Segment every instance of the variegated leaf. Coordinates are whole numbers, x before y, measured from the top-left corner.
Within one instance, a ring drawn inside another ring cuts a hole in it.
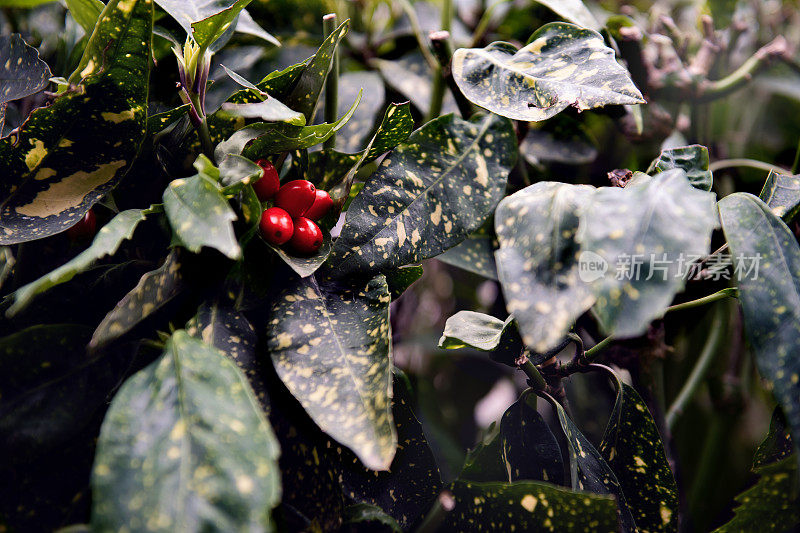
[[[7,316],[12,316],[25,308],[35,296],[55,286],[68,281],[81,272],[85,271],[98,260],[106,256],[113,255],[124,241],[130,239],[139,223],[144,220],[149,210],[127,210],[118,214],[107,224],[100,229],[90,246],[67,263],[32,282],[20,288],[11,295],[13,302],[7,311]]]
[[[800,249],[793,233],[761,200],[747,193],[734,193],[719,201],[720,218],[738,273],[739,300],[743,310],[745,331],[752,347],[760,375],[771,385],[773,394],[780,405],[790,426],[795,446],[800,442],[800,360],[797,356],[800,345]],[[757,270],[750,269],[755,263]]]
[[[423,265],[407,265],[392,271],[392,270],[386,272],[387,282],[392,300],[397,300],[411,285],[422,277],[424,270]]]
[[[496,253],[498,275],[505,298],[508,311],[516,317],[526,345],[537,352],[543,353],[557,345],[572,326],[573,322],[595,302],[591,288],[581,281],[577,256],[579,246],[573,241],[580,222],[578,211],[594,194],[593,187],[552,182],[539,182],[504,199],[499,205],[495,215],[495,225],[500,247]]]
[[[105,4],[99,0],[66,0],[67,7],[70,13],[78,24],[83,28],[87,35],[91,35],[101,13],[105,6]]]
[[[234,232],[232,223],[237,217],[215,182],[201,174],[186,178],[180,178],[171,182],[163,194],[164,208],[174,234],[182,245],[191,251],[198,252],[205,246],[216,249],[231,259],[236,259],[241,256],[241,250]]]
[[[19,34],[0,36],[0,64],[3,65],[4,73],[0,81],[0,137],[3,131],[5,111],[7,103],[38,92],[46,87],[51,76],[50,70],[46,62],[40,59],[37,49],[27,44]]]
[[[755,452],[753,460],[752,470],[756,470],[761,467],[772,463],[777,462],[794,453],[793,443],[786,420],[779,406],[777,406],[773,411],[768,433]]]
[[[10,244],[42,238],[63,231],[80,220],[89,208],[115,186],[131,166],[145,134],[153,8],[152,0],[110,0],[103,11],[100,22],[88,42],[79,67],[74,75],[74,83],[81,82],[81,89],[60,95],[51,106],[38,108],[29,117],[19,133],[0,140],[0,174],[5,177],[0,185],[0,244]]]
[[[389,293],[384,276],[377,276],[366,283],[349,286],[344,282],[322,283],[314,276],[298,279],[275,300],[267,332],[267,345],[277,372],[283,382],[319,427],[333,438],[352,450],[367,467],[376,470],[386,470],[394,458],[397,442],[391,412],[391,361],[389,337]]]
[[[319,249],[312,255],[308,256],[299,256],[288,253],[281,247],[266,243],[293,271],[301,277],[307,277],[313,275],[322,265],[327,259],[332,249],[332,241],[329,232],[323,229],[323,242]]]
[[[554,22],[543,26],[532,35],[527,46],[519,50],[509,43],[496,42],[483,49],[458,49],[453,56],[453,75],[459,88],[470,101],[501,116],[524,121],[541,121],[553,116],[570,106],[583,110],[608,105],[629,105],[645,102],[640,93],[631,80],[627,71],[616,62],[613,50],[605,46],[603,39],[597,32],[567,23]]]
[[[201,531],[271,531],[274,527],[270,513],[280,500],[280,481],[277,463],[279,452],[277,441],[244,376],[223,353],[182,331],[176,331],[169,340],[162,357],[127,381],[114,399],[104,421],[98,443],[92,479],[93,495],[92,527],[97,530]]]
[[[90,343],[90,347],[96,348],[118,338],[129,331],[140,322],[168,303],[184,289],[184,283],[177,252],[173,251],[169,254],[161,267],[144,275],[136,286],[108,313],[95,330]]]
[[[282,122],[296,126],[304,126],[306,122],[305,116],[298,112],[292,110],[275,98],[266,95],[264,100],[256,102],[239,104],[228,102],[223,103],[221,107],[222,111],[233,117],[254,118],[258,118],[265,122]]]
[[[582,0],[537,0],[537,2],[547,7],[566,20],[573,23],[595,31],[600,31],[603,27],[585,5]]]
[[[572,491],[546,483],[530,481],[520,481],[513,483],[487,483],[456,481],[451,489],[455,500],[455,508],[447,514],[442,530],[467,533],[487,531],[487,527],[497,531],[509,531],[513,529],[523,531],[590,531],[598,533],[617,533],[619,529],[616,511],[616,503],[611,496]]]
[[[786,175],[780,174],[771,170],[760,193],[759,197],[770,209],[774,214],[784,220],[787,224],[794,220],[800,210],[800,175]]]
[[[485,221],[503,195],[507,176],[516,158],[516,147],[513,130],[509,121],[493,115],[476,116],[470,122],[448,115],[430,122],[411,135],[406,143],[401,144],[383,161],[379,170],[368,179],[363,189],[349,207],[341,234],[335,243],[330,262],[330,270],[337,275],[386,270],[436,256],[462,241]]]
[[[709,166],[709,156],[707,147],[699,145],[691,145],[676,148],[672,148],[662,151],[658,158],[651,163],[647,171],[650,175],[676,168],[681,168],[686,172],[689,180],[694,187],[706,191],[710,191],[713,183],[712,172],[708,170]]]
[[[447,319],[443,334],[439,341],[439,348],[456,349],[467,347],[479,350],[492,352],[491,359],[512,366],[517,367],[515,362],[522,354],[524,348],[517,324],[513,316],[508,317],[505,322],[486,314],[469,311],[461,311]]]
[[[575,425],[558,402],[550,401],[557,414],[562,429],[567,440],[570,462],[571,481],[573,490],[588,491],[597,494],[609,494],[615,496],[623,532],[633,532],[638,530],[619,481],[614,472],[600,453]]]
[[[466,238],[463,242],[439,255],[435,258],[445,263],[474,273],[489,279],[498,280],[497,269],[494,256],[497,244],[496,240],[492,235],[472,234]]]
[[[634,389],[612,374],[617,390],[617,397],[599,450],[617,476],[637,526],[641,531],[656,532],[676,532],[678,528],[679,511],[678,488],[666,457],[662,440],[655,423],[645,403]]]

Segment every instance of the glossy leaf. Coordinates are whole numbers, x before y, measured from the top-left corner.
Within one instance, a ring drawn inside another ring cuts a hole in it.
[[[355,457],[349,458],[347,453],[343,453],[342,489],[346,497],[353,502],[365,503],[377,506],[393,518],[404,531],[412,530],[418,524],[442,489],[442,483],[439,470],[422,428],[412,408],[412,396],[405,377],[396,375],[393,388],[392,411],[398,438],[397,452],[388,471],[376,473],[363,467]]]
[[[246,158],[232,154],[228,154],[219,164],[219,182],[224,187],[222,192],[228,195],[239,192],[244,186],[252,183],[262,176],[263,170],[259,165]]]
[[[391,412],[391,370],[389,336],[389,309],[390,297],[384,276],[378,276],[361,285],[324,284],[312,276],[297,280],[274,301],[267,333],[267,345],[277,372],[283,382],[318,426],[333,438],[351,449],[366,466],[374,470],[386,470],[394,457],[397,443]]]
[[[497,244],[496,239],[489,235],[472,234],[461,243],[439,255],[435,258],[445,263],[474,273],[489,279],[498,280],[497,268],[494,255]]]
[[[254,118],[258,118],[266,122],[283,122],[297,126],[304,126],[306,122],[305,116],[298,112],[292,110],[275,98],[271,97],[267,95],[264,101],[240,104],[227,102],[222,104],[221,109],[226,113],[235,117]]]
[[[794,452],[793,444],[785,418],[779,407],[776,407],[773,412],[769,428],[768,434],[760,444],[754,455],[752,470],[756,470],[760,467],[780,461]]]
[[[587,491],[598,494],[612,494],[616,499],[621,522],[623,526],[623,531],[636,531],[636,525],[635,520],[631,513],[620,483],[614,472],[604,458],[575,425],[558,402],[550,401],[556,411],[560,424],[566,438],[570,461],[571,482],[573,490]]]
[[[597,31],[601,31],[602,26],[587,8],[581,0],[537,0],[537,2],[547,7],[566,20],[583,27]]]
[[[663,531],[676,532],[678,528],[679,509],[678,488],[667,460],[663,444],[656,425],[645,403],[634,389],[612,374],[617,390],[617,397],[599,451],[616,474],[626,498],[637,526],[642,531]]]
[[[3,66],[4,73],[0,81],[0,134],[2,134],[6,106],[8,102],[19,99],[38,92],[46,87],[51,76],[51,72],[46,62],[40,59],[37,49],[27,44],[19,34],[0,36],[0,62]]]
[[[447,319],[443,334],[439,341],[439,348],[454,349],[468,347],[483,351],[491,351],[500,350],[519,353],[524,349],[514,317],[509,317],[504,321],[486,314],[470,311],[460,311]]]
[[[290,251],[289,253],[281,247],[266,243],[297,275],[303,278],[313,275],[322,265],[327,259],[332,249],[332,243],[330,235],[327,231],[323,230],[323,242],[317,252],[309,256],[304,256],[296,255]]]
[[[363,189],[348,208],[344,226],[332,252],[330,269],[338,275],[385,270],[436,256],[462,241],[486,220],[503,194],[508,173],[516,158],[516,147],[510,122],[494,115],[477,116],[471,121],[465,121],[448,114],[429,123],[411,135],[406,143],[399,145],[382,163],[378,171],[368,179]]]
[[[712,172],[708,170],[709,166],[709,156],[707,147],[699,145],[692,145],[675,148],[671,148],[662,151],[658,158],[653,161],[646,172],[652,175],[679,167],[685,171],[690,182],[695,188],[710,192],[713,182]]]
[[[800,175],[784,175],[771,170],[760,193],[759,197],[770,209],[774,214],[784,220],[787,224],[795,218],[800,210]]]
[[[498,272],[508,311],[516,317],[526,345],[541,354],[557,345],[572,326],[573,322],[594,303],[594,296],[590,288],[580,280],[580,265],[577,258],[578,246],[573,240],[580,223],[578,212],[591,198],[595,191],[589,186],[547,182],[540,182],[507,197],[498,206],[495,216],[495,226],[500,246],[496,253]]]
[[[496,42],[483,49],[458,49],[453,56],[453,75],[459,88],[470,101],[499,115],[522,121],[541,121],[553,116],[570,106],[583,110],[608,105],[630,105],[644,102],[640,93],[631,80],[627,71],[616,62],[613,50],[606,47],[599,33],[570,24],[555,22],[541,27],[531,36],[530,44],[519,50],[509,43]]]
[[[99,18],[100,14],[106,5],[99,0],[66,0],[67,7],[70,13],[78,24],[83,28],[87,35],[91,34]]]
[[[503,446],[500,434],[499,424],[492,423],[477,445],[468,453],[461,471],[458,477],[459,481],[483,482],[498,481],[509,482],[509,467],[503,455]]]
[[[793,531],[800,525],[800,489],[798,489],[798,472],[796,456],[792,455],[777,462],[760,467],[757,471],[759,478],[754,485],[736,497],[736,501],[739,505],[734,508],[735,516],[728,522],[714,531],[714,533],[729,533],[775,531]]]
[[[739,296],[744,316],[745,331],[753,350],[760,376],[772,386],[772,391],[790,425],[794,442],[800,442],[800,359],[796,356],[800,347],[800,249],[792,232],[760,199],[746,193],[734,193],[719,201],[720,218],[733,258],[745,269],[739,271],[738,282]],[[755,260],[758,266],[757,272],[746,272]]]
[[[161,267],[145,274],[138,283],[104,318],[95,330],[90,343],[90,347],[95,348],[118,338],[129,331],[136,325],[172,300],[184,287],[184,281],[180,271],[180,264],[177,254],[174,250],[167,258]]]
[[[200,531],[273,530],[270,511],[280,500],[277,441],[246,380],[237,367],[218,350],[190,336],[184,331],[176,331],[169,340],[162,357],[126,382],[112,403],[101,430],[92,478],[93,494],[92,527],[97,530],[144,529],[155,531]]]
[[[20,288],[11,295],[13,303],[7,311],[7,316],[12,316],[26,307],[35,296],[59,284],[67,282],[79,273],[85,271],[98,260],[106,256],[113,255],[124,241],[132,238],[134,232],[139,223],[145,219],[148,211],[136,210],[128,210],[120,213],[99,230],[90,246],[67,263],[32,282]]]
[[[572,491],[541,482],[523,481],[512,483],[485,483],[456,481],[452,487],[452,492],[455,499],[455,508],[447,514],[443,528],[444,531],[474,532],[485,531],[489,528],[500,531],[510,531],[511,527],[523,531],[591,531],[601,533],[616,533],[618,529],[615,500],[609,496]]]
[[[560,163],[570,165],[579,165],[591,163],[597,158],[598,150],[581,123],[573,119],[559,121],[556,125],[550,126],[551,122],[559,120],[554,118],[542,124],[542,129],[533,129],[528,132],[520,145],[520,152],[530,164],[535,165],[548,162]],[[557,117],[562,118],[564,114]]]
[[[422,277],[424,270],[422,265],[408,265],[386,273],[388,287],[393,301],[397,299],[414,283]]]
[[[362,503],[349,506],[345,510],[345,515],[342,530],[351,533],[362,532],[383,532],[402,533],[402,529],[395,519],[386,513],[379,507],[373,505]]]
[[[215,183],[200,174],[189,178],[182,178],[172,181],[164,192],[163,198],[165,212],[175,235],[183,246],[194,252],[198,252],[205,246],[216,249],[231,259],[236,259],[241,256],[241,249],[237,241],[232,224],[237,217]]]
[[[131,166],[145,133],[153,7],[150,0],[109,0],[99,23],[88,42],[74,81],[81,81],[82,90],[62,94],[50,106],[37,108],[29,117],[20,133],[0,140],[0,174],[9,177],[0,184],[0,195],[5,199],[0,214],[0,244],[10,244],[42,238],[63,231],[80,220],[89,208],[115,186]]]
[[[318,144],[322,143],[344,126],[353,114],[359,103],[360,99],[360,94],[347,113],[331,124],[326,123],[308,126],[296,126],[275,122],[251,124],[237,131],[227,140],[217,145],[215,152],[216,159],[220,160],[227,154],[241,154],[250,159],[255,160],[270,154],[293,150],[306,149]]]

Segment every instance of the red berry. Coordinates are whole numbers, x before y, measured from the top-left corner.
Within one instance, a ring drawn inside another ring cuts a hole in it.
[[[262,176],[253,185],[254,190],[259,200],[264,201],[271,198],[276,194],[280,187],[280,183],[279,176],[277,171],[270,161],[264,159],[260,159],[255,162],[263,169]]]
[[[292,237],[294,230],[294,224],[288,213],[283,209],[277,207],[273,207],[265,210],[262,214],[260,222],[260,227],[263,237],[270,243],[276,245],[281,245],[289,241]]]
[[[294,219],[294,232],[291,239],[290,244],[293,250],[301,254],[311,254],[316,253],[321,246],[323,241],[323,236],[322,232],[315,222],[305,217],[299,217]]]
[[[302,216],[313,204],[316,197],[316,189],[312,183],[306,180],[293,180],[281,186],[275,197],[275,205],[285,210],[294,218]]]
[[[333,201],[328,193],[328,192],[318,189],[316,191],[316,196],[314,202],[310,208],[304,213],[304,217],[315,221],[320,220],[333,206]]]
[[[91,208],[79,221],[67,230],[68,237],[73,241],[87,240],[95,236],[96,230],[96,215]]]

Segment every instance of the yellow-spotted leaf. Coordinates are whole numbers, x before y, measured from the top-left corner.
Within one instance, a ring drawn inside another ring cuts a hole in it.
[[[440,261],[474,273],[489,279],[498,280],[498,275],[494,256],[497,246],[497,239],[490,235],[473,233],[461,243],[436,257]]]
[[[35,48],[27,44],[18,33],[6,36],[0,36],[0,62],[3,66],[5,72],[0,80],[0,137],[3,131],[5,111],[7,103],[38,92],[46,87],[51,76],[50,70],[47,64],[39,58],[39,53]]]
[[[564,531],[590,531],[598,533],[617,533],[619,529],[616,511],[616,503],[612,496],[573,491],[542,482],[522,481],[511,483],[456,481],[451,488],[455,501],[455,508],[447,514],[442,530],[468,533],[492,530],[497,531],[545,531],[549,532]]]
[[[709,156],[707,147],[699,145],[691,145],[663,150],[657,159],[650,164],[647,173],[652,175],[679,167],[684,170],[693,186],[701,190],[710,191],[713,183],[712,173],[709,169]]]
[[[495,215],[495,226],[500,246],[495,255],[498,273],[508,310],[517,320],[526,345],[537,352],[544,353],[558,344],[571,327],[574,321],[594,303],[594,294],[580,278],[580,267],[577,257],[578,247],[574,238],[580,223],[578,211],[595,193],[593,187],[552,182],[540,182],[507,197],[500,204]]]
[[[114,399],[104,421],[98,442],[92,478],[93,499],[92,524],[94,530],[205,531],[273,531],[271,510],[280,500],[280,479],[277,463],[279,452],[277,441],[246,380],[235,364],[220,351],[180,330],[173,334],[160,358],[128,380]]]
[[[797,356],[800,342],[800,249],[793,233],[761,200],[747,193],[734,193],[719,201],[720,219],[733,257],[746,334],[752,347],[760,375],[771,385],[773,394],[780,405],[791,429],[794,443],[800,442],[800,360]]]
[[[125,334],[140,322],[164,306],[182,291],[184,287],[184,280],[180,270],[180,263],[177,252],[173,251],[169,254],[161,267],[143,275],[139,282],[104,318],[95,330],[90,343],[90,347],[96,348],[114,340]]]
[[[397,440],[391,412],[392,395],[389,310],[390,296],[384,276],[380,275],[368,281],[349,285],[343,282],[322,283],[314,276],[297,279],[275,299],[267,331],[267,345],[275,368],[282,381],[318,426],[334,439],[351,449],[366,467],[375,470],[387,470],[396,452]]]
[[[754,456],[752,469],[756,470],[761,467],[771,463],[777,462],[794,453],[793,443],[785,417],[781,411],[780,407],[776,407],[773,412],[768,433],[755,452]]]
[[[770,209],[774,214],[784,220],[787,224],[794,220],[800,210],[800,175],[786,175],[780,174],[771,170],[760,193],[759,197]]]
[[[335,244],[330,261],[330,270],[337,275],[386,270],[436,256],[459,243],[484,223],[504,194],[507,176],[516,159],[517,152],[513,129],[509,120],[491,114],[474,117],[470,122],[449,115],[433,120],[412,134],[407,141],[395,148],[371,177],[349,207],[342,232]]]
[[[35,296],[55,286],[68,281],[91,266],[98,260],[114,254],[122,243],[126,240],[131,239],[136,228],[152,210],[126,210],[115,216],[110,222],[100,229],[90,246],[67,263],[34,281],[20,288],[9,297],[14,300],[7,312],[7,316],[12,316],[25,308]]]
[[[548,397],[551,404],[556,411],[560,424],[566,438],[570,462],[571,485],[574,490],[587,491],[598,494],[609,494],[615,496],[623,532],[632,532],[637,531],[636,522],[630,511],[623,488],[611,467],[600,453],[576,426],[566,413],[560,404]]]
[[[87,34],[91,34],[98,20],[100,14],[105,6],[100,0],[66,0],[66,4],[69,11],[72,16],[79,25],[84,29]]]
[[[570,106],[583,110],[609,105],[629,105],[645,102],[626,70],[616,62],[613,50],[605,46],[602,36],[595,31],[566,23],[555,22],[543,26],[532,35],[528,45],[518,50],[510,43],[496,42],[483,49],[458,49],[454,54],[452,67],[455,80],[463,94],[472,102],[499,115],[522,121],[540,121],[552,117]]]
[[[111,0],[105,7],[98,23],[87,44],[82,60],[71,81],[80,87],[56,98],[52,105],[35,109],[18,133],[0,140],[0,174],[4,177],[0,187],[0,244],[11,244],[42,238],[65,230],[80,220],[89,208],[115,186],[131,166],[144,137],[148,100],[148,88],[153,8],[152,0]]]
[[[172,181],[163,194],[164,208],[173,232],[179,243],[191,251],[199,252],[203,246],[214,248],[231,259],[238,259],[241,255],[241,249],[237,241],[232,224],[237,217],[220,190],[218,184],[205,175],[199,174],[188,178],[182,178]]]
[[[611,377],[617,389],[617,397],[599,450],[616,475],[624,492],[637,526],[641,531],[658,532],[676,532],[678,528],[679,506],[677,485],[667,460],[663,444],[656,425],[644,402],[635,390],[612,373]]]

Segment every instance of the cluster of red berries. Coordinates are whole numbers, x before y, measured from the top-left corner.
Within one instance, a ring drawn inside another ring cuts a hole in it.
[[[255,162],[263,169],[261,178],[253,184],[254,191],[261,202],[274,198],[274,205],[263,212],[260,221],[260,228],[264,239],[274,245],[279,246],[287,243],[297,254],[314,254],[323,243],[323,234],[315,222],[323,217],[334,204],[328,192],[316,189],[312,183],[306,180],[293,180],[281,186],[277,170],[269,161],[262,159]]]

